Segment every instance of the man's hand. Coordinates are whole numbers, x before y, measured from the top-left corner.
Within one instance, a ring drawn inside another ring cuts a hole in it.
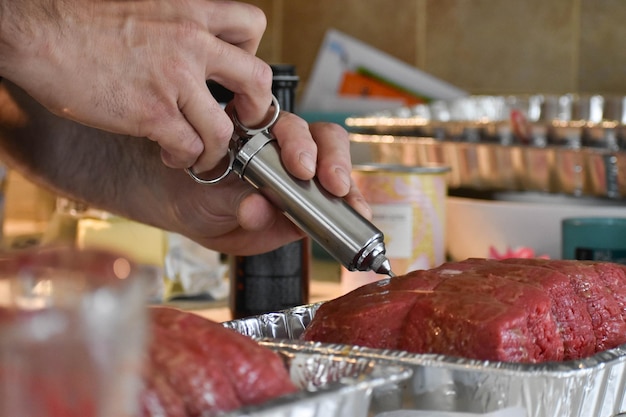
[[[205,84],[207,79],[213,79],[235,93],[234,104],[243,123],[251,127],[262,121],[271,102],[272,68],[254,56],[266,26],[265,16],[260,9],[245,3],[214,0],[32,0],[26,1],[0,0],[0,75],[19,85],[54,114],[111,132],[152,139],[162,147],[161,158],[166,165],[177,168],[193,167],[196,173],[213,168],[225,155],[232,130],[232,122],[211,95]]]
[[[303,233],[277,209],[251,186],[233,174],[215,185],[202,185],[197,183],[181,169],[168,168],[161,163],[158,145],[143,138],[130,138],[89,128],[54,116],[16,86],[6,82],[0,85],[0,157],[29,178],[59,193],[134,220],[182,234],[212,249],[225,253],[248,255],[266,252],[302,237]],[[350,146],[348,133],[338,125],[327,123],[308,124],[298,116],[283,112],[272,130],[281,148],[281,158],[289,172],[298,178],[306,180],[316,175],[323,187],[336,196],[342,197],[366,218],[372,217],[369,207],[351,180]]]
[[[264,197],[232,173],[226,180],[214,185],[195,184],[191,178],[170,177],[166,187],[175,217],[174,222],[178,231],[207,246],[226,253],[246,255],[263,252],[280,246],[303,236],[302,232]],[[293,114],[283,112],[272,130],[281,148],[281,157],[289,173],[305,181],[316,175],[323,187],[334,195],[342,197],[366,218],[371,218],[371,210],[350,178],[351,169],[349,139],[347,132],[339,125],[328,123],[316,123],[309,125],[301,118]]]

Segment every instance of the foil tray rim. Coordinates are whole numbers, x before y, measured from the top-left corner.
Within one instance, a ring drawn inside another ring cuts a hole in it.
[[[489,371],[503,373],[533,374],[555,372],[563,375],[584,373],[586,371],[595,371],[600,368],[626,362],[626,344],[600,352],[585,358],[567,361],[535,363],[521,363],[470,359],[440,354],[424,353],[415,353],[399,350],[370,348],[361,346],[303,341],[299,339],[299,334],[284,335],[248,334],[262,343],[280,342],[280,346],[289,346],[293,349],[314,348],[322,347],[335,354],[346,352],[359,356],[384,361],[397,361],[408,364],[423,366],[446,366],[466,370]],[[282,317],[309,315],[311,319],[317,310],[324,302],[318,302],[279,311],[232,321],[224,322],[223,325],[237,330],[240,324],[252,321],[262,322],[260,327],[270,326]]]
[[[321,385],[313,390],[302,389],[290,394],[271,399],[261,404],[245,406],[223,414],[224,417],[248,417],[291,416],[297,407],[301,412],[303,407],[312,412],[311,417],[343,417],[339,412],[349,411],[358,415],[362,414],[356,409],[364,404],[354,402],[355,395],[364,400],[370,397],[372,390],[392,384],[400,383],[412,377],[412,370],[405,365],[381,363],[366,357],[360,357],[351,359],[363,361],[362,370],[351,376],[341,376],[338,380]],[[316,358],[331,361],[339,359],[344,359],[343,355],[332,354],[328,351],[310,346],[301,346],[295,349],[289,343],[259,342],[263,346],[277,353],[296,360],[311,360]],[[341,406],[334,407],[338,410],[331,415],[321,414],[320,410],[325,413],[322,402],[328,400],[339,402]],[[317,369],[316,376],[328,371]]]

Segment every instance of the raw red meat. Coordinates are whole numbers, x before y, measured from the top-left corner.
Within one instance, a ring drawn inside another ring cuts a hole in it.
[[[597,271],[604,284],[613,294],[617,303],[621,310],[622,319],[626,321],[626,268],[624,265],[602,262],[585,261],[585,263],[591,263]]]
[[[148,374],[145,378],[145,387],[141,399],[141,416],[187,417],[184,403],[181,397],[168,382],[164,374],[157,371],[154,366],[147,370]]]
[[[626,323],[622,315],[626,310],[626,268],[615,264],[535,259],[514,259],[498,260],[471,259],[461,262],[446,263],[429,271],[419,271],[364,286],[340,298],[323,304],[302,336],[305,340],[362,345],[372,347],[396,348],[418,353],[438,353],[477,359],[532,363],[583,358],[626,342]]]
[[[253,405],[296,391],[282,360],[278,354],[259,345],[251,339],[221,325],[191,313],[168,307],[151,307],[152,338],[149,347],[148,368],[145,373],[145,388],[141,398],[143,417],[208,417],[246,405]]]
[[[522,309],[505,305],[488,297],[467,293],[455,294],[452,298],[449,293],[434,292],[429,295],[418,293],[416,303],[407,316],[405,329],[399,344],[399,349],[421,353],[436,353],[457,356],[469,356],[478,359],[493,360],[528,361],[528,338],[525,313]]]
[[[431,293],[420,293],[411,312],[399,344],[402,349],[463,355],[464,350],[475,351],[476,358],[496,360],[505,357],[518,362],[537,362],[563,359],[563,343],[551,311],[551,303],[547,294],[532,286],[510,281],[503,277],[491,274],[476,274],[474,265],[449,263],[442,267],[421,273],[424,282],[417,285],[421,288],[430,283],[437,283]],[[459,305],[469,306],[470,310],[461,312]],[[434,338],[424,337],[424,334],[434,335]],[[477,343],[472,349],[468,347]]]
[[[471,296],[481,295],[488,299],[493,299],[513,309],[520,309],[527,324],[516,330],[526,337],[526,344],[522,349],[525,353],[523,362],[539,362],[563,359],[563,342],[558,330],[558,326],[551,312],[551,300],[545,292],[538,288],[515,281],[510,280],[506,277],[494,274],[485,274],[463,273],[444,281],[435,288],[437,292],[465,293]]]
[[[415,294],[421,292],[430,293],[442,278],[421,270],[409,273],[401,279],[385,279],[362,286],[343,296],[336,299],[331,303],[325,303],[321,305],[316,314],[326,318],[325,320],[313,320],[306,329],[306,333],[309,340],[325,341],[336,343],[352,344],[384,349],[394,349],[398,347],[400,336],[405,326],[405,318],[415,301]],[[355,322],[362,323],[362,326],[354,326]]]
[[[251,339],[221,325],[191,313],[184,313],[178,310],[170,308],[154,308],[150,310],[155,324],[165,327],[171,336],[179,339],[193,351],[205,357],[209,356],[220,364],[235,390],[237,397],[243,404],[250,405],[262,403],[270,399],[296,390],[289,376],[282,359],[275,353],[254,343]]]
[[[202,355],[188,348],[183,341],[158,326],[153,326],[152,333],[152,341],[149,348],[150,362],[157,373],[163,376],[169,385],[180,397],[185,407],[186,412],[189,417],[196,417],[210,415],[215,415],[219,412],[235,409],[243,405],[238,399],[235,391],[222,367],[220,362],[211,356]]]
[[[584,301],[577,296],[568,277],[564,274],[552,269],[535,267],[524,261],[500,261],[481,259],[470,259],[460,262],[447,264],[460,270],[469,271],[479,274],[492,274],[539,288],[549,297],[551,304],[551,312],[557,325],[558,331],[563,342],[563,359],[577,359],[591,355],[595,352],[595,336],[591,320]]]
[[[533,259],[530,264],[559,271],[568,277],[578,297],[586,303],[587,310],[591,318],[595,339],[595,351],[599,352],[617,346],[625,341],[626,329],[626,323],[622,317],[622,311],[611,289],[605,285],[604,279],[600,277],[601,268],[597,268],[592,264],[584,262],[567,260],[555,260]]]
[[[315,320],[307,327],[307,334],[313,340],[360,345],[384,349],[397,349],[399,337],[405,326],[404,319],[415,301],[415,294],[408,292],[400,292],[383,291],[378,293],[362,294],[355,297],[338,298],[334,304],[323,304],[315,315],[322,313],[323,318],[328,316],[328,320]],[[356,328],[352,327],[355,321],[364,324]]]

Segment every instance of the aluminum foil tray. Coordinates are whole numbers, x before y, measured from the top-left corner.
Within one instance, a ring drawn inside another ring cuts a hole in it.
[[[261,343],[297,350],[315,349],[327,355],[373,360],[381,364],[407,367],[414,372],[411,378],[374,391],[369,411],[370,415],[393,415],[394,411],[407,410],[432,410],[480,414],[521,407],[527,417],[611,417],[626,413],[626,346],[602,352],[584,360],[539,364],[521,364],[479,361],[432,354],[415,354],[399,351],[381,350],[352,346],[303,342],[298,339],[319,307],[319,303],[254,317],[226,322],[225,326],[247,335],[260,339]]]
[[[414,165],[443,164],[452,167],[449,183],[449,188],[470,188],[483,190],[534,191],[621,199],[626,197],[626,96],[611,97],[599,95],[547,95],[537,94],[524,96],[472,96],[397,109],[365,116],[348,118],[346,124],[351,132],[351,141],[362,148],[369,144],[372,162]]]
[[[343,353],[309,346],[294,346],[267,341],[261,343],[280,354],[284,359],[292,380],[301,390],[296,393],[275,399],[258,406],[245,407],[224,415],[223,417],[303,417],[364,417],[368,416],[373,390],[392,386],[410,378],[413,373],[409,367],[393,364],[383,364],[367,357],[353,357]]]

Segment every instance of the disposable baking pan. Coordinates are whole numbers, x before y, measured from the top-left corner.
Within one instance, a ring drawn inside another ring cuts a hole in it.
[[[395,386],[401,381],[409,379],[412,374],[411,369],[405,366],[393,364],[384,364],[368,357],[354,357],[336,350],[330,351],[326,349],[309,345],[297,346],[266,341],[260,343],[277,352],[283,357],[293,382],[300,388],[298,392],[269,401],[261,405],[242,408],[224,415],[224,417],[305,417],[365,417],[369,415],[371,399],[375,389],[384,389],[388,386]]]
[[[321,349],[326,355],[373,360],[381,364],[389,364],[411,369],[414,373],[409,380],[392,384],[383,390],[373,391],[369,414],[393,410],[431,410],[482,414],[512,407],[524,409],[528,417],[612,417],[626,412],[626,347],[624,346],[602,352],[583,360],[534,364],[523,364],[481,361],[431,354],[413,354],[408,352],[372,349],[363,347],[305,342],[298,340],[303,331],[314,316],[320,303],[224,323],[225,326],[247,335],[260,339],[261,343],[278,344],[283,347],[296,350],[308,348]]]

